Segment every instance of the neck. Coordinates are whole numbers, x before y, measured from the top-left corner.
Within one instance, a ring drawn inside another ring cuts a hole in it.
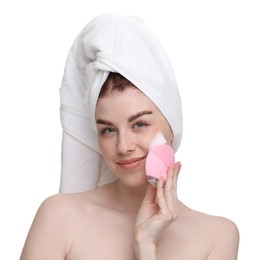
[[[117,199],[118,205],[119,206],[127,212],[136,214],[139,209],[143,199],[145,195],[146,189],[148,184],[147,183],[141,186],[137,187],[132,187],[125,185],[122,181],[118,180],[114,183],[115,187],[115,195]]]

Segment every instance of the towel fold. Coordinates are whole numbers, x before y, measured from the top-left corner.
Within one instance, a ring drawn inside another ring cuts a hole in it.
[[[67,59],[60,91],[61,106],[60,111],[63,130],[62,157],[60,192],[66,193],[86,191],[114,180],[116,178],[110,171],[101,155],[96,132],[95,113],[96,102],[101,88],[110,72],[120,73],[137,87],[154,102],[169,122],[174,134],[173,149],[177,150],[180,144],[182,136],[182,117],[181,102],[174,74],[168,58],[160,43],[154,35],[139,18],[120,15],[104,14],[95,18],[79,33],[70,50]]]

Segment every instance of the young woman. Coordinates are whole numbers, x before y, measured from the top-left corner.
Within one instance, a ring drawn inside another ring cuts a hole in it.
[[[167,60],[155,39],[137,19],[108,15],[97,18],[80,35],[81,40],[77,39],[72,50],[79,54],[79,48],[85,49],[85,56],[69,54],[70,66],[74,63],[74,70],[65,69],[65,75],[70,71],[70,77],[64,77],[62,92],[62,110],[66,111],[61,121],[68,137],[64,141],[64,163],[61,184],[61,191],[71,194],[59,194],[46,199],[39,208],[30,230],[20,260],[46,259],[50,260],[97,259],[132,259],[149,260],[154,259],[205,260],[237,260],[238,242],[238,230],[234,223],[225,218],[212,216],[195,211],[184,205],[177,197],[177,179],[182,165],[178,161],[168,169],[166,181],[160,177],[156,188],[148,182],[145,172],[145,162],[150,145],[157,133],[162,132],[167,144],[177,150],[181,137],[181,112],[178,91]],[[115,175],[115,180],[107,178],[104,184],[94,188],[82,178],[82,165],[95,169],[97,165],[96,152],[102,155],[102,161],[96,173],[86,171],[87,180],[96,177],[100,178],[102,172],[106,174],[108,170]],[[78,161],[79,151],[83,151],[89,161]],[[75,192],[78,185],[86,185],[86,191]],[[70,174],[80,181],[71,186]],[[77,63],[80,59],[87,63],[82,67]],[[86,130],[82,132],[78,130],[80,125]],[[129,39],[124,38],[125,34],[133,37]],[[145,66],[144,60],[149,61],[149,66]],[[152,65],[154,60],[159,62]],[[82,85],[76,92],[77,86]],[[66,117],[71,120],[63,121]],[[75,171],[70,173],[74,166]],[[77,113],[77,118],[72,119]]]

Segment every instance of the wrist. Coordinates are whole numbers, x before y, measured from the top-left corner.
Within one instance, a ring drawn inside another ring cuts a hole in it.
[[[136,259],[139,260],[148,260],[148,259],[152,260],[156,260],[156,246],[150,238],[146,237],[140,233],[136,233],[135,238],[135,245]]]
[[[156,260],[156,248],[155,244],[152,243],[147,241],[148,242],[142,241],[136,241],[135,245],[136,259],[139,260]]]

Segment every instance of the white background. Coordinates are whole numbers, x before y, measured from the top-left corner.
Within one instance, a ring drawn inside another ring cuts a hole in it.
[[[46,197],[58,192],[60,172],[61,129],[59,115],[59,96],[58,92],[68,51],[77,34],[88,21],[98,14],[109,12],[141,16],[155,33],[164,45],[171,59],[182,96],[184,115],[184,135],[181,148],[177,154],[177,159],[181,160],[183,165],[179,183],[179,196],[182,201],[192,208],[208,213],[228,217],[238,225],[241,236],[239,259],[262,259],[261,245],[262,223],[261,203],[262,147],[262,98],[261,94],[262,80],[262,10],[259,0],[226,0],[214,1],[210,0],[152,1],[131,0],[127,1],[114,0],[74,1],[61,0],[29,1],[10,0],[0,3],[0,132],[0,236],[1,254],[6,259],[18,259],[26,236],[38,206]]]

